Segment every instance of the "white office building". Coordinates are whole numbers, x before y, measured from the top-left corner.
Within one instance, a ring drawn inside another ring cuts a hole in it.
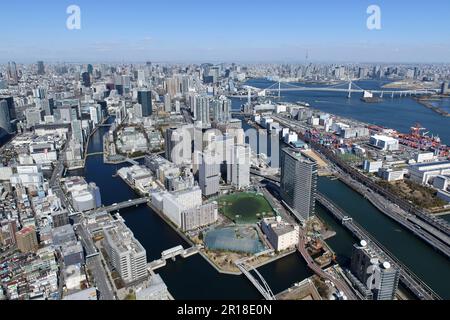
[[[191,209],[195,209],[202,206],[202,194],[200,189],[197,185],[191,189],[181,191],[173,193],[166,193],[162,194],[162,208],[164,214],[178,227],[182,227],[182,216],[183,212]],[[161,205],[156,204],[159,202],[158,196],[153,196],[152,201],[155,201],[155,205],[158,207],[161,207]]]
[[[250,184],[250,147],[247,145],[236,145],[232,147],[232,157],[231,161],[227,165],[227,182],[233,186],[238,189],[247,188]]]
[[[363,169],[365,172],[372,173],[376,173],[382,168],[383,164],[382,160],[376,161],[365,160],[363,164]]]
[[[403,180],[405,175],[405,170],[396,170],[384,168],[380,168],[378,172],[378,176],[385,180],[389,182]]]
[[[144,279],[147,275],[147,262],[146,251],[140,243],[135,239],[133,234],[129,228],[124,223],[122,219],[115,222],[114,227],[106,228],[104,230],[104,245],[112,264],[120,275],[123,281],[127,283]]]
[[[409,166],[408,170],[410,175],[411,180],[417,183],[422,184],[430,184],[431,179],[440,175],[450,175],[450,161],[442,161],[440,162],[434,162],[421,164],[417,164]]]
[[[369,142],[371,145],[384,151],[395,151],[399,150],[399,142],[398,140],[388,136],[376,135],[375,135],[371,137]]]
[[[430,162],[434,161],[435,157],[433,152],[429,152],[425,153],[418,153],[415,155],[415,159],[416,163],[423,163]]]
[[[217,202],[211,202],[213,203],[208,203],[195,208],[189,209],[182,212],[181,217],[181,226],[182,231],[188,231],[192,230],[209,225],[216,222],[218,218],[218,206]]]
[[[450,176],[436,176],[433,180],[433,187],[435,187],[437,189],[446,191],[450,185]]]
[[[201,155],[201,161],[199,167],[199,181],[200,187],[204,196],[211,196],[219,193],[220,179],[220,165],[212,155],[206,154]]]
[[[263,233],[267,236],[267,238],[274,249],[279,252],[294,247],[298,244],[299,240],[299,226],[295,224],[291,224],[286,222],[283,222],[280,217],[268,218],[263,219],[261,225]]]

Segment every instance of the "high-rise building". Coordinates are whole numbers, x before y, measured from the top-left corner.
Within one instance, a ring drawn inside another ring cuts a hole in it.
[[[23,253],[27,253],[36,251],[38,248],[38,243],[35,229],[31,227],[26,227],[16,233],[16,237],[17,245],[18,249]]]
[[[133,106],[133,112],[134,116],[138,118],[142,118],[143,117],[142,110],[142,106],[138,103]]]
[[[73,121],[78,119],[78,115],[77,106],[73,106],[65,105],[54,109],[54,113],[55,119],[59,120],[62,122],[66,123],[70,123]]]
[[[398,286],[399,278],[399,270],[392,266],[390,262],[382,260],[372,248],[364,240],[359,244],[354,244],[351,262],[351,272],[357,279],[351,279],[356,285],[367,299],[382,300],[393,300]]]
[[[0,100],[0,136],[3,136],[10,133],[11,132],[11,128],[9,112],[8,107],[6,100]]]
[[[152,115],[152,98],[151,91],[149,90],[139,90],[138,93],[138,102],[142,107],[142,113],[143,117],[148,117]]]
[[[43,88],[35,88],[37,89],[33,89],[33,96],[36,98],[40,99],[44,99],[46,96],[46,90]]]
[[[166,79],[166,92],[172,97],[174,97],[181,92],[181,88],[180,79],[177,75],[176,77]]]
[[[166,94],[165,96],[164,94],[164,111],[168,113],[170,113],[172,110],[171,102],[171,98],[170,94]]]
[[[301,152],[291,148],[283,148],[281,155],[281,194],[283,199],[292,210],[297,218],[302,221],[306,220],[315,213],[315,198],[317,182],[317,166],[316,162],[302,155]]]
[[[82,75],[82,82],[84,87],[90,87],[91,85],[91,74],[90,76],[89,72],[83,72]]]
[[[83,137],[82,122],[79,120],[73,120],[71,123],[72,136],[74,140],[75,140],[83,144],[84,140]]]
[[[187,76],[183,76],[182,78],[181,89],[181,93],[184,94],[188,92],[189,92],[190,84],[190,78]]]
[[[165,136],[166,146],[165,151],[165,155],[166,159],[177,164],[190,163],[192,158],[192,141],[193,127],[188,125],[180,128],[170,128],[166,129]]]
[[[37,64],[37,74],[40,75],[45,75],[45,66],[43,61],[38,61]]]
[[[210,99],[206,96],[198,96],[196,100],[196,110],[195,114],[196,120],[200,122],[204,125],[205,125],[209,124],[210,120],[209,115],[209,109]]]
[[[94,69],[92,65],[93,64],[88,64],[87,67],[87,71],[91,76],[93,73]]]
[[[124,282],[128,283],[144,279],[147,275],[147,262],[146,251],[133,234],[130,229],[126,226],[122,220],[117,220],[113,228],[104,229],[105,241],[105,248],[111,260],[112,264],[119,274]]]
[[[230,120],[231,118],[231,100],[228,99],[224,96],[222,96],[217,99],[215,99],[211,102],[212,106],[213,116],[213,120],[220,122],[225,122]]]
[[[7,71],[8,79],[9,84],[13,85],[17,85],[18,83],[18,76],[17,67],[15,62],[9,62]]]
[[[14,99],[12,96],[0,96],[0,101],[4,101],[3,100],[7,102],[9,113],[9,117],[11,121],[16,119],[17,118],[16,113]]]
[[[94,104],[96,105],[92,105],[89,107],[90,117],[94,125],[96,125],[102,121],[102,115],[101,106],[98,104]]]
[[[442,84],[441,89],[441,93],[442,95],[449,94],[450,92],[449,83],[448,81],[444,81]]]
[[[227,163],[227,182],[236,188],[240,189],[248,187],[250,184],[250,147],[247,145],[232,145],[232,157],[230,163]]]
[[[218,206],[217,202],[208,203],[191,209],[186,210],[181,213],[181,229],[184,231],[188,231],[196,229],[200,227],[206,226],[211,224],[217,221],[218,217]]]
[[[139,86],[145,86],[147,83],[146,79],[146,75],[145,70],[138,70],[137,77],[137,81]]]
[[[98,208],[102,206],[102,203],[100,189],[95,183],[91,182],[89,185],[89,188],[92,195],[94,199],[95,203],[95,207]]]
[[[47,98],[49,99],[45,99],[43,103],[43,109],[44,111],[46,116],[49,116],[54,114],[55,105],[54,100],[53,98]]]
[[[200,157],[199,172],[199,184],[201,189],[204,196],[211,196],[219,193],[220,177],[221,176],[220,171],[220,164],[216,160],[212,154],[206,152]]]

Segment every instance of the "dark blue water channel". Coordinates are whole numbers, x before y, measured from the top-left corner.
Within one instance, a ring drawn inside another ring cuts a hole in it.
[[[361,196],[338,181],[321,178],[319,182],[319,190],[333,200],[380,241],[385,246],[438,293],[446,299],[450,299],[450,263],[438,253],[382,214]],[[409,99],[390,101],[387,106],[372,104],[363,106],[358,98],[347,99],[340,94],[319,94],[313,97],[311,92],[304,95],[289,93],[286,100],[295,101],[309,101],[313,107],[332,113],[401,130],[408,131],[411,124],[420,120],[422,124],[435,133],[450,140],[450,128],[437,115]],[[261,295],[244,276],[221,275],[199,255],[187,259],[178,259],[174,262],[170,261],[166,267],[158,271],[168,286],[170,291],[176,299],[262,299]],[[187,246],[183,239],[164,222],[159,216],[146,206],[142,206],[121,211],[126,223],[146,249],[149,261],[159,258],[162,251],[181,244]],[[103,164],[102,156],[88,157],[85,170],[77,173],[85,176],[88,182],[94,182],[100,187],[103,203],[106,205],[138,197],[120,178],[112,178],[119,166]],[[296,253],[258,269],[276,294],[297,282],[303,280],[311,274],[300,254]],[[319,207],[318,215],[337,231],[337,236],[327,241],[338,255],[338,260],[344,265],[348,263],[354,241],[351,235],[331,218],[327,212]],[[88,152],[102,151],[102,136],[109,129],[101,128],[93,135]],[[401,110],[405,110],[407,119],[401,119]],[[233,100],[234,108],[238,107],[241,101]],[[396,119],[388,116],[393,112],[400,117]],[[316,104],[315,100],[328,101],[328,103]],[[398,108],[389,109],[397,104]]]

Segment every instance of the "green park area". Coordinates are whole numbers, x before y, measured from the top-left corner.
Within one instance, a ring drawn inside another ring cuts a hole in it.
[[[237,193],[230,195],[224,196],[218,199],[220,213],[228,218],[238,224],[253,224],[264,218],[274,216],[274,212],[270,204],[262,195],[254,193]]]

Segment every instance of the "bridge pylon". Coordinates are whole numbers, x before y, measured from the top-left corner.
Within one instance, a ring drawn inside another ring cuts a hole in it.
[[[281,99],[281,83],[279,80],[278,85],[278,98]]]
[[[347,98],[349,99],[351,98],[352,82],[350,79],[348,89],[348,94]]]

